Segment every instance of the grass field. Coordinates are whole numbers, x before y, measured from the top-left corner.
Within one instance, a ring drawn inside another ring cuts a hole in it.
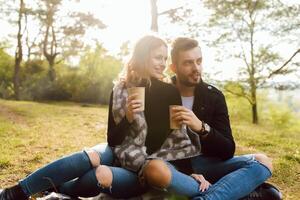
[[[105,142],[105,136],[107,117],[107,107],[103,106],[71,103],[67,102],[35,103],[37,102],[21,102],[0,100],[0,188],[15,184],[18,180],[39,167],[59,157],[75,151],[79,151],[85,147],[89,147],[101,142]],[[231,117],[233,132],[237,145],[237,154],[241,154],[257,152],[264,152],[273,158],[274,168],[274,175],[269,181],[278,186],[284,194],[284,199],[292,200],[296,200],[300,199],[300,125],[299,120],[294,120],[293,124],[284,128],[273,126],[267,123],[262,123],[265,125],[253,125],[245,120],[240,119],[236,114]]]

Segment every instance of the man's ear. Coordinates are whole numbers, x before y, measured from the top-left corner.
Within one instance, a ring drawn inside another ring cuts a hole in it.
[[[170,64],[169,67],[170,68],[172,72],[176,74],[177,70],[176,71],[176,66],[174,64]]]

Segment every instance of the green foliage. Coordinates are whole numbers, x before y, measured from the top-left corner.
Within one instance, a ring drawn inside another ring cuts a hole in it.
[[[297,119],[296,114],[288,104],[284,101],[280,102],[281,103],[276,103],[272,101],[268,98],[268,90],[258,90],[258,100],[261,104],[258,104],[259,108],[259,115],[261,116],[261,120],[264,124],[269,125],[273,127],[277,127],[282,129],[286,128],[295,124],[295,119]],[[225,94],[227,102],[230,115],[231,121],[241,121],[239,120],[250,122],[251,118],[251,112],[249,103],[247,99],[240,97],[225,90]],[[231,91],[235,91],[236,92],[240,91],[240,87],[233,85],[229,84],[224,87],[230,87]]]
[[[98,43],[94,50],[88,48],[85,53],[81,58],[77,75],[77,78],[80,79],[79,83],[76,88],[74,88],[75,91],[73,93],[72,100],[79,101],[97,102],[104,103],[108,103],[110,95],[113,85],[113,81],[117,76],[120,71],[122,66],[121,62],[113,57],[106,54],[106,50]]]
[[[285,128],[293,124],[292,121],[295,117],[290,109],[285,105],[273,103],[271,103],[270,102],[268,111],[265,113],[267,117],[266,118],[270,121],[273,126],[281,128]]]
[[[63,88],[60,80],[53,82],[49,80],[48,74],[47,63],[42,60],[33,60],[24,64],[26,65],[22,67],[21,80],[21,86],[22,86],[20,95],[21,99],[26,100],[67,100],[70,96],[68,92]],[[63,64],[56,67],[59,68],[63,67]]]
[[[237,97],[234,95],[225,92],[225,96],[226,98],[227,104],[229,111],[231,121],[237,121],[241,120],[250,122],[251,118],[251,111],[249,108],[249,104],[247,100],[245,98]]]
[[[13,95],[13,85],[12,87],[13,71],[14,61],[13,57],[7,54],[4,50],[0,48],[0,98],[11,98]]]
[[[226,92],[236,96],[245,98],[249,100],[249,94],[246,92],[248,92],[244,85],[241,84],[241,83],[234,81],[226,81],[228,82],[223,82],[225,83],[223,87]]]
[[[70,100],[80,102],[86,102],[106,104],[108,103],[111,91],[113,87],[113,81],[117,76],[121,69],[122,64],[121,61],[112,56],[108,55],[106,50],[99,44],[97,44],[96,48],[86,48],[80,59],[79,66],[71,67],[63,63],[58,64],[55,66],[56,76],[56,81],[50,81],[48,74],[48,65],[46,60],[39,60],[37,59],[22,63],[20,74],[20,99],[25,100]],[[13,58],[1,50],[0,53],[0,98],[4,98],[7,99],[13,96],[12,82],[13,72]]]

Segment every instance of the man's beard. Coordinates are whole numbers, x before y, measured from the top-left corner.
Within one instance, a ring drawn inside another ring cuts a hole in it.
[[[177,81],[181,82],[179,83],[187,87],[195,87],[198,83],[200,81],[195,82],[191,82],[187,79],[180,79]]]

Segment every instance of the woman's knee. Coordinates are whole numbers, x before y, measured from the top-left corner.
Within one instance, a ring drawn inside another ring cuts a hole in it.
[[[256,160],[265,166],[272,172],[273,170],[272,159],[265,155],[266,154],[259,153],[258,154],[254,154],[254,156],[255,160]]]
[[[153,187],[164,188],[168,187],[171,181],[171,171],[165,162],[161,160],[150,160],[145,167],[143,172],[144,178],[145,178],[147,183]]]
[[[87,154],[89,158],[91,164],[93,168],[95,168],[99,166],[101,164],[100,159],[100,155],[95,150],[91,149],[88,149],[84,151],[87,153]]]
[[[100,164],[102,165],[106,165],[111,166],[113,164],[114,156],[112,149],[106,143],[103,143],[99,144],[88,149],[96,152],[100,158]]]
[[[106,188],[110,187],[112,184],[113,179],[113,175],[111,170],[108,166],[102,165],[101,165],[97,167],[95,171],[97,180],[101,187]]]

